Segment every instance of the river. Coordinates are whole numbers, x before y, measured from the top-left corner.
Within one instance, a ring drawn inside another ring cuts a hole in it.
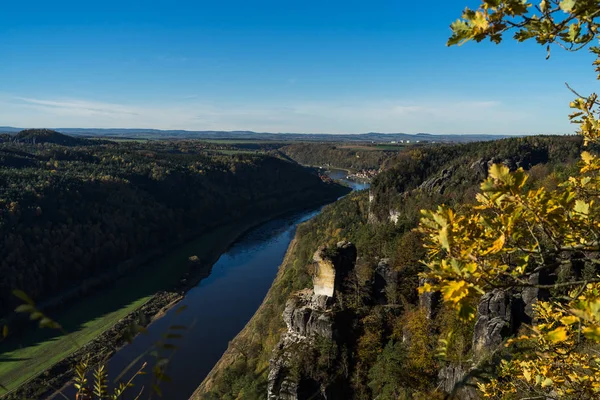
[[[210,275],[189,291],[178,305],[148,327],[147,332],[136,337],[132,343],[119,350],[109,361],[108,368],[111,377],[119,373],[141,354],[147,351],[173,325],[187,326],[180,339],[168,340],[179,348],[173,352],[166,372],[175,381],[160,383],[163,398],[171,400],[188,399],[210,371],[227,348],[228,344],[243,328],[258,308],[271,285],[299,224],[320,213],[320,208],[272,220],[251,230],[238,239],[218,260],[213,266]],[[327,173],[331,178],[343,181],[355,190],[367,189],[369,184],[345,180],[346,171],[333,170]],[[143,385],[148,391],[152,378],[152,373],[135,378],[137,391]],[[187,307],[183,312],[177,311],[182,305]],[[146,357],[150,366],[154,359]]]

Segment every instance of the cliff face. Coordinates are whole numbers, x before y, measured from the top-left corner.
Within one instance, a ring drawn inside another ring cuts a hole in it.
[[[547,299],[547,291],[531,288],[509,291],[496,289],[483,295],[480,300],[477,310],[476,320],[472,337],[472,362],[459,364],[453,363],[442,366],[439,371],[439,385],[445,392],[454,396],[459,399],[479,399],[478,393],[468,383],[473,383],[469,377],[469,373],[476,369],[486,369],[489,363],[494,363],[494,353],[502,348],[502,345],[506,339],[517,334],[522,324],[531,324],[533,315],[532,310],[533,306],[537,301]],[[539,284],[539,274],[533,276],[534,284]],[[547,277],[543,283],[550,283],[554,281]]]
[[[342,290],[341,283],[348,274],[354,267],[356,260],[356,247],[348,242],[339,242],[334,249],[322,247],[314,254],[313,259],[315,266],[312,289],[305,289],[290,296],[283,313],[283,319],[287,327],[275,349],[270,364],[268,378],[268,388],[267,399],[272,400],[296,400],[322,398],[327,398],[333,389],[316,381],[311,377],[294,370],[294,362],[298,355],[298,349],[310,350],[315,347],[318,341],[333,341],[337,340],[338,317],[336,303],[336,296]]]

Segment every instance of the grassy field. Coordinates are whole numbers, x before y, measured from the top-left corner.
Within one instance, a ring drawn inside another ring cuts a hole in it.
[[[244,154],[249,154],[264,153],[264,150],[260,150],[240,149],[232,149],[228,150],[210,150],[212,151],[227,155]]]
[[[346,145],[341,145],[337,147],[357,151],[402,151],[406,146],[402,144],[371,144],[367,145],[351,144]]]
[[[229,145],[250,144],[289,144],[295,141],[283,141],[261,140],[247,140],[239,139],[241,140],[233,139],[206,139],[198,138],[199,140],[210,143],[219,144]]]
[[[71,335],[58,335],[53,331],[34,328],[14,341],[2,343],[0,355],[0,384],[4,385],[9,391],[14,389],[44,371],[76,350],[75,340],[79,345],[84,345],[111,327],[121,319],[144,304],[158,291],[171,287],[188,268],[188,257],[195,255],[204,260],[210,260],[211,265],[237,237],[258,221],[248,221],[223,226],[190,242],[149,264],[137,269],[126,277],[115,282],[112,286],[90,296],[68,308],[50,316],[61,324]],[[0,396],[4,392],[0,388]]]

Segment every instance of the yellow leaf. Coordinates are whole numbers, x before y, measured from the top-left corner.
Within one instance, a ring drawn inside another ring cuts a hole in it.
[[[581,157],[585,164],[588,165],[595,159],[595,156],[594,156],[590,153],[586,151],[585,151],[581,153]]]
[[[496,253],[500,251],[503,247],[505,243],[505,236],[503,233],[499,238],[494,241],[493,245],[484,252],[483,255],[486,255]]]
[[[565,327],[559,327],[552,331],[547,334],[547,339],[552,342],[555,343],[561,342],[566,340],[567,338],[567,332]]]
[[[451,301],[457,304],[461,300],[467,296],[469,291],[467,282],[461,281],[451,281],[446,284],[442,289],[443,296],[445,301]]]
[[[482,31],[487,29],[489,25],[489,23],[483,13],[479,11],[477,11],[472,21],[474,27]]]
[[[565,325],[571,325],[577,323],[579,320],[579,318],[575,316],[566,316],[561,319],[561,323],[562,323]]]
[[[583,333],[585,337],[591,340],[593,340],[597,342],[600,342],[600,327],[596,326],[591,326],[583,329]]]
[[[450,251],[450,247],[448,231],[448,227],[446,226],[440,230],[439,235],[439,239],[440,243],[445,250]]]
[[[510,172],[509,168],[502,164],[494,164],[490,167],[489,171],[489,175],[493,178],[502,181],[504,181],[509,174]]]
[[[418,288],[418,292],[421,294],[433,291],[433,289],[431,285],[429,283],[425,282],[423,285]]]

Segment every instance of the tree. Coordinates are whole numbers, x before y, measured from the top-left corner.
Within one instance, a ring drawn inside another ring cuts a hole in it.
[[[378,356],[377,360],[369,372],[369,386],[373,392],[377,394],[377,399],[383,400],[392,399],[396,399],[404,397],[408,397],[406,388],[408,379],[406,378],[407,369],[405,364],[407,360],[406,350],[402,343],[390,341],[381,352]]]
[[[512,289],[531,287],[543,289],[566,289],[566,295],[539,302],[535,305],[536,321],[527,333],[509,341],[512,354],[509,360],[504,360],[491,381],[478,383],[481,393],[488,398],[561,398],[594,399],[600,397],[600,359],[594,349],[600,342],[600,279],[598,275],[600,230],[600,158],[591,151],[583,151],[579,171],[554,190],[525,188],[528,176],[522,168],[512,172],[505,165],[492,165],[477,197],[477,203],[458,212],[443,205],[435,211],[423,211],[419,231],[425,235],[425,246],[428,250],[427,271],[421,275],[429,281],[420,291],[440,290],[444,300],[455,308],[462,319],[469,320],[475,317],[475,305],[480,295],[495,288]],[[514,38],[519,41],[534,39],[541,45],[555,44],[569,51],[577,51],[598,39],[600,4],[597,0],[543,0],[537,6],[522,0],[483,0],[478,10],[466,9],[461,18],[451,25],[452,33],[447,45],[461,44],[470,40],[480,41],[489,38],[492,42],[500,43],[507,32],[514,31]],[[578,98],[569,104],[574,111],[570,116],[572,122],[579,125],[578,133],[583,136],[585,145],[591,147],[600,141],[600,103],[596,94],[584,97],[574,92]],[[537,273],[554,273],[561,265],[584,265],[596,271],[596,275],[549,285],[540,284],[536,279]],[[600,47],[592,45],[589,49],[596,57],[594,65],[600,77]]]

